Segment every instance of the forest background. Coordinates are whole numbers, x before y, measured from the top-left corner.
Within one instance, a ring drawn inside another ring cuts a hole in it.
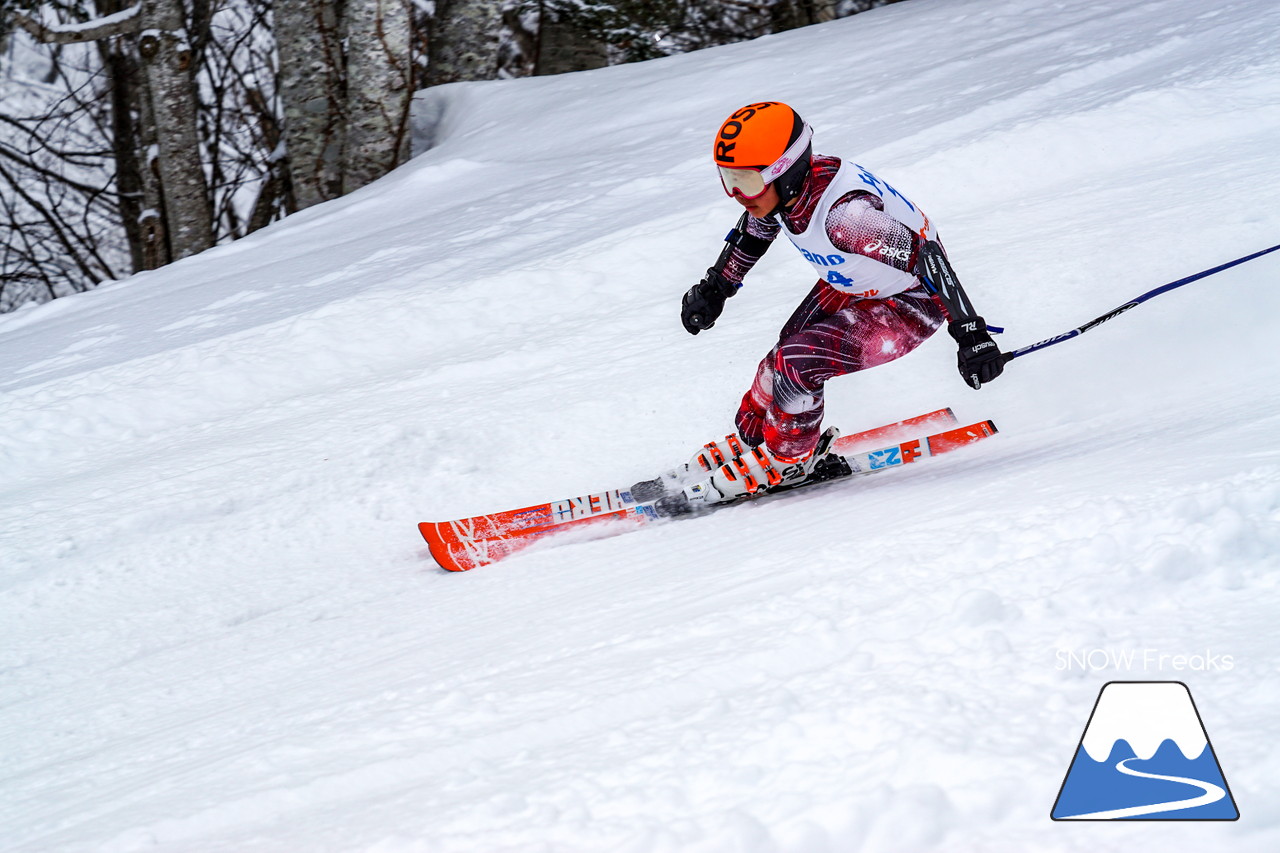
[[[95,0],[88,2],[0,0],[0,313],[86,290],[244,236],[301,209],[344,195],[379,178],[412,156],[409,125],[414,93],[440,84],[564,73],[693,51],[844,17],[898,0],[353,0]]]

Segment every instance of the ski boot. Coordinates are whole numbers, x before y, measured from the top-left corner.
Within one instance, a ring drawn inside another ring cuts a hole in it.
[[[750,450],[735,433],[719,441],[706,444],[687,462],[664,472],[657,478],[636,483],[631,488],[633,499],[639,501],[650,501],[666,496],[682,495],[687,488],[705,482],[712,473],[745,450]]]
[[[813,451],[798,461],[773,456],[763,447],[752,448],[734,433],[704,446],[684,465],[665,472],[657,478],[636,483],[630,488],[632,498],[637,501],[656,501],[659,515],[678,515],[693,511],[698,504],[715,504],[761,493],[788,488],[810,480],[825,480],[848,472],[843,459],[829,450],[840,434],[838,428],[830,427],[821,435]]]
[[[797,459],[777,456],[762,445],[754,448],[743,446],[737,436],[726,436],[724,446],[734,454],[726,459],[719,442],[706,446],[694,460],[698,464],[707,465],[710,471],[710,485],[721,501],[737,499],[796,486],[810,479],[816,467],[828,457],[833,443],[840,433],[835,427],[829,427],[820,437],[813,450],[805,456]],[[717,502],[711,495],[706,500]]]

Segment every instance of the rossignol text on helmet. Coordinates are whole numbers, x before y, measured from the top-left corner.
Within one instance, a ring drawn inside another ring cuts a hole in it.
[[[760,102],[747,105],[731,114],[718,129],[713,146],[713,159],[719,169],[722,183],[727,194],[753,199],[765,193],[770,183],[777,187],[780,199],[779,209],[798,195],[809,170],[812,156],[812,128],[789,106],[780,102]]]

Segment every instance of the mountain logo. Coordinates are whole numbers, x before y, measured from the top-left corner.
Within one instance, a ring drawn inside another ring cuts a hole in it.
[[[1181,682],[1113,682],[1103,685],[1050,815],[1055,820],[1236,820],[1240,815],[1188,688]]]

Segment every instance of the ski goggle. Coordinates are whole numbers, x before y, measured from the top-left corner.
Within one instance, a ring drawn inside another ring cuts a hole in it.
[[[812,128],[805,122],[799,136],[774,163],[762,168],[733,168],[722,166],[718,167],[723,186],[727,195],[731,197],[736,194],[747,200],[753,200],[764,194],[771,183],[787,171],[804,153],[810,143],[812,136]]]

